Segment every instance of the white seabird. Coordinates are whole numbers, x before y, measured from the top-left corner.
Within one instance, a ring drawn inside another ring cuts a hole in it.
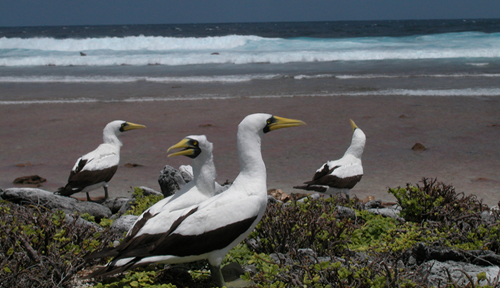
[[[261,137],[267,132],[282,128],[304,125],[304,122],[260,113],[247,116],[239,125],[237,135],[237,147],[240,165],[240,172],[229,189],[199,204],[183,209],[158,214],[145,222],[140,231],[130,240],[121,244],[114,249],[93,254],[86,258],[99,258],[109,256],[114,256],[113,260],[103,267],[90,274],[88,278],[115,274],[139,266],[147,265],[153,263],[180,263],[206,259],[209,263],[213,281],[217,285],[221,287],[225,284],[220,269],[220,265],[227,252],[239,243],[253,230],[264,214],[267,204],[266,168],[261,153]]]
[[[341,159],[329,161],[322,165],[316,172],[311,180],[303,183],[307,185],[299,186],[294,186],[293,188],[319,192],[330,195],[334,195],[340,192],[344,193],[349,199],[349,192],[361,179],[363,175],[363,170],[361,158],[365,147],[366,137],[363,131],[355,124],[353,120],[350,121],[353,132],[351,144]]]
[[[123,242],[128,241],[137,234],[148,220],[154,217],[161,212],[165,214],[171,211],[182,209],[198,204],[225,190],[225,188],[218,184],[215,180],[217,176],[212,154],[213,148],[213,144],[209,141],[205,135],[193,135],[185,138],[176,144],[168,148],[167,152],[174,149],[185,149],[168,155],[168,157],[184,155],[193,159],[192,167],[193,171],[193,180],[184,185],[179,191],[174,194],[159,201],[149,208],[142,214],[141,214],[127,234]]]
[[[94,150],[80,157],[76,162],[69,175],[68,182],[65,186],[58,189],[55,193],[64,196],[69,196],[78,192],[86,192],[88,201],[90,201],[89,192],[103,186],[105,193],[105,199],[109,198],[107,189],[108,183],[117,170],[120,157],[120,149],[123,143],[117,138],[123,132],[135,129],[145,128],[145,125],[137,124],[120,120],[116,120],[107,124],[103,130],[103,144],[101,144]]]

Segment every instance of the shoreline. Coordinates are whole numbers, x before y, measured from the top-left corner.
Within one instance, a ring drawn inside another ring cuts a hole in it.
[[[292,187],[310,179],[316,170],[326,161],[340,158],[349,145],[351,137],[349,119],[353,119],[368,137],[363,157],[364,177],[351,191],[351,197],[355,195],[361,199],[370,196],[387,201],[395,201],[386,188],[416,184],[424,177],[433,178],[455,187],[457,193],[474,194],[488,205],[496,205],[500,198],[496,194],[500,185],[500,146],[496,144],[500,138],[500,120],[498,116],[500,97],[354,96],[302,96],[278,97],[249,97],[185,101],[125,102],[107,102],[0,105],[3,127],[0,131],[0,144],[3,151],[0,155],[0,188],[20,187],[11,183],[17,177],[36,174],[48,180],[39,188],[52,191],[65,184],[70,170],[78,157],[96,148],[102,141],[102,129],[108,122],[118,119],[144,124],[148,128],[125,133],[121,139],[123,144],[119,169],[109,184],[110,197],[129,196],[130,187],[146,186],[159,191],[157,178],[164,165],[177,167],[191,163],[188,157],[166,157],[166,149],[188,135],[205,134],[214,145],[214,161],[217,169],[219,182],[233,181],[239,170],[236,149],[236,132],[238,123],[248,114],[262,112],[305,121],[306,126],[274,131],[263,136],[262,149],[268,177],[268,189],[276,188],[288,193],[302,193]],[[417,142],[422,143],[428,150],[418,152],[410,149]],[[102,195],[102,188],[90,193],[93,198]],[[140,164],[138,167],[124,167],[126,163]]]

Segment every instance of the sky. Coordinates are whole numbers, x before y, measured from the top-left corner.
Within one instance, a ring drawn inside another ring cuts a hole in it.
[[[375,20],[428,19],[455,19],[500,18],[500,0],[0,0],[0,26],[34,26],[136,24],[165,24],[200,23],[309,21]]]

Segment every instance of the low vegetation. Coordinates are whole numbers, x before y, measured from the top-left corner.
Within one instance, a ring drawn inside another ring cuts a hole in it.
[[[500,218],[497,211],[491,211],[475,196],[456,193],[453,187],[432,179],[423,179],[418,183],[389,189],[388,193],[393,194],[401,208],[400,215],[403,219],[395,219],[371,213],[364,209],[364,204],[357,199],[333,198],[308,199],[297,201],[269,203],[267,211],[262,220],[246,241],[231,250],[224,263],[237,263],[247,270],[241,278],[257,287],[430,287],[427,281],[428,271],[420,264],[429,259],[423,259],[415,254],[416,248],[427,247],[457,251],[489,251],[500,254]],[[73,287],[76,272],[89,268],[97,263],[86,263],[81,259],[88,253],[100,249],[123,236],[110,233],[109,222],[101,220],[104,231],[100,232],[90,226],[76,225],[78,214],[70,220],[61,212],[48,211],[42,207],[24,207],[4,202],[0,202],[0,287]],[[204,261],[181,265],[153,265],[104,279],[99,283],[92,283],[96,287],[210,287],[210,274]],[[474,278],[468,277],[468,287],[495,287],[499,282],[486,279],[485,273],[480,273]],[[158,200],[142,195],[128,213],[137,215]],[[463,287],[450,278],[439,287]],[[352,215],[345,215],[338,207],[350,208]]]

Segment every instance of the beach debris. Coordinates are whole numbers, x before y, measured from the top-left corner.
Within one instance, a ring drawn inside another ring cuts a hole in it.
[[[211,53],[211,55],[220,55],[220,53],[218,52],[215,52]]]
[[[41,177],[38,175],[31,175],[29,176],[24,176],[16,178],[13,182],[15,184],[27,184],[41,186],[40,183],[42,183],[46,182],[46,179]]]
[[[426,150],[426,148],[423,144],[419,143],[415,143],[411,149],[414,151],[422,151]]]
[[[209,124],[200,124],[199,127],[202,128],[212,127],[215,125]]]
[[[398,117],[401,118],[408,118],[406,115],[402,114]]]
[[[368,196],[363,199],[361,199],[359,200],[363,203],[367,203],[376,199],[375,198],[374,196]]]
[[[137,167],[142,167],[143,165],[135,163],[128,163],[124,164],[124,167],[132,168]]]
[[[289,201],[291,199],[290,195],[289,195],[281,190],[282,189],[269,189],[268,191],[268,195],[270,195],[275,199],[280,201],[285,202]]]
[[[18,167],[25,167],[32,166],[32,163],[31,162],[28,162],[24,163],[19,163],[14,166]]]

